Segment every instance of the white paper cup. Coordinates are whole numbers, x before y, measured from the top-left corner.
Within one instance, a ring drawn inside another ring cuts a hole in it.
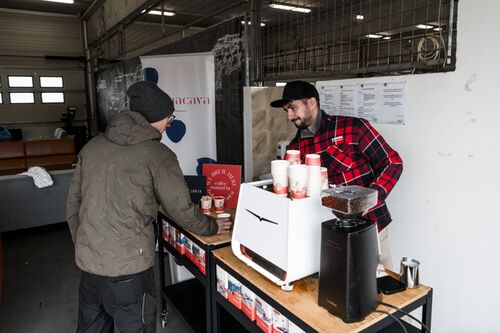
[[[325,167],[321,167],[321,171],[322,185],[322,189],[324,190],[329,188],[328,171],[329,170]]]
[[[217,219],[225,220],[229,221],[231,216],[231,214],[229,213],[219,213],[221,214],[217,214]]]
[[[292,199],[297,199],[306,198],[307,186],[308,169],[306,165],[292,165],[288,168],[289,176],[289,182]]]
[[[321,194],[322,186],[321,170],[319,166],[307,166],[308,175],[307,182],[307,196],[311,197],[315,196],[319,196]]]
[[[203,214],[210,214],[212,207],[212,197],[210,196],[202,196],[201,200],[200,198],[201,205],[201,209]]]
[[[217,213],[221,213],[224,211],[225,203],[225,197],[223,196],[215,196],[214,198],[214,202],[215,212]]]
[[[288,193],[288,167],[290,164],[290,162],[286,160],[273,160],[271,163],[271,173],[273,181],[273,192],[281,196],[286,196]]]
[[[321,166],[320,154],[307,154],[305,160],[305,164],[309,166]]]
[[[291,161],[290,162],[290,164],[293,165],[297,164],[301,164],[300,155],[300,151],[298,150],[287,150],[285,156],[285,160]]]

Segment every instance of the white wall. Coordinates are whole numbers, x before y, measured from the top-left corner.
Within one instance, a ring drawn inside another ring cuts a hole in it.
[[[495,17],[500,11],[500,0],[460,0],[458,7],[457,62],[455,71],[450,73],[408,76],[406,122],[404,126],[376,125],[388,142],[401,153],[405,164],[402,177],[387,201],[394,220],[390,228],[394,263],[397,268],[403,255],[421,260],[421,282],[434,287],[433,320],[433,333],[462,332],[500,332],[498,317],[500,313],[500,248],[499,244],[500,224],[496,205],[500,205],[500,105],[500,64],[500,28]]]

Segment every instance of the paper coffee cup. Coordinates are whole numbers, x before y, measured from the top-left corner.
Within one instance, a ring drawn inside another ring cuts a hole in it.
[[[214,204],[215,210],[217,213],[221,213],[224,211],[225,201],[225,197],[223,196],[215,196],[214,199]]]
[[[203,214],[210,214],[212,207],[212,197],[210,196],[202,196],[202,197],[200,200],[201,206],[201,210]]]
[[[285,160],[291,161],[290,162],[291,165],[297,164],[301,164],[300,155],[300,151],[298,150],[288,150],[286,151]]]
[[[319,166],[307,166],[307,196],[311,197],[320,195],[322,190],[322,185],[321,170]]]
[[[305,164],[309,166],[321,166],[320,154],[307,154],[305,160]]]
[[[308,169],[306,165],[292,165],[288,168],[289,176],[289,183],[291,195],[292,199],[300,199],[306,197],[307,187]]]
[[[273,181],[273,189],[274,193],[285,197],[288,193],[288,167],[290,164],[290,162],[286,160],[273,160],[271,163],[271,173]]]
[[[328,171],[329,170],[325,167],[321,167],[321,171],[322,185],[322,189],[324,190],[329,188]]]

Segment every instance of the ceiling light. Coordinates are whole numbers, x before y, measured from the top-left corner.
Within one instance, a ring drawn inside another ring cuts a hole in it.
[[[278,87],[282,87],[286,85],[286,82],[276,82],[275,86]]]
[[[63,3],[70,4],[74,4],[74,0],[44,0],[47,1],[52,2]]]
[[[416,27],[420,29],[430,29],[434,28],[433,26],[424,24],[418,24]]]
[[[276,9],[278,9],[292,11],[304,13],[310,13],[311,11],[311,9],[303,7],[292,6],[281,4],[278,4],[274,3],[269,5],[269,7]]]
[[[360,13],[356,15],[355,18],[356,21],[360,21],[364,20],[364,15]]]
[[[263,21],[262,23],[261,21],[260,26],[262,26],[262,27],[266,25]],[[245,20],[244,22],[242,19],[241,24],[245,24]],[[248,25],[251,25],[251,23],[252,22],[248,21]]]
[[[152,10],[148,12],[148,14],[155,15],[162,15],[162,12],[158,10]],[[163,11],[163,15],[166,16],[174,16],[175,14],[174,12],[168,11]]]
[[[390,40],[391,38],[391,36],[386,36],[382,38],[385,40]]]
[[[370,34],[366,35],[366,37],[376,39],[382,38],[383,37],[382,35],[374,34]]]
[[[432,30],[435,31],[440,31],[443,29],[440,27],[436,27]]]

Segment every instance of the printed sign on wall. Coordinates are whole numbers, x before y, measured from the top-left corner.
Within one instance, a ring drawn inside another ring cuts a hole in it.
[[[227,208],[236,208],[239,193],[241,174],[241,165],[208,164],[203,164],[203,174],[206,178],[206,189],[207,195],[214,196],[225,196],[225,204]]]

